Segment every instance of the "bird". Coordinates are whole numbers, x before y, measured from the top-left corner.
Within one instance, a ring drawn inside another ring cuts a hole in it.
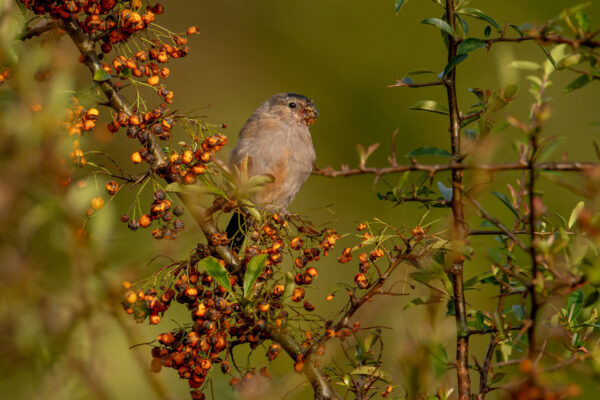
[[[229,165],[239,167],[246,162],[249,176],[262,175],[271,175],[274,181],[266,184],[252,196],[252,200],[257,207],[270,212],[287,214],[287,208],[311,173],[316,156],[309,127],[318,118],[319,113],[312,100],[305,96],[292,92],[274,94],[260,105],[249,118],[241,129],[238,140],[230,155]],[[231,247],[238,252],[243,242],[246,228],[246,218],[237,211],[230,220],[226,230]]]

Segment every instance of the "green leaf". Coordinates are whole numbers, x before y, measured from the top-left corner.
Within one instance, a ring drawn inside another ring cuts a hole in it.
[[[452,201],[453,193],[453,189],[451,188],[446,187],[441,181],[437,181],[437,185],[441,195],[447,201]]]
[[[480,330],[484,328],[484,316],[483,312],[478,310],[476,313],[476,322],[475,329]]]
[[[432,147],[420,147],[405,154],[406,158],[418,157],[419,156],[434,156],[450,158],[453,155],[446,150],[438,148]]]
[[[496,23],[494,19],[493,19],[482,11],[478,9],[474,8],[466,7],[459,10],[457,10],[457,13],[470,16],[487,22],[498,30],[500,30],[500,26]]]
[[[525,312],[524,307],[520,304],[515,304],[517,305],[512,305],[512,310],[515,317],[518,321],[523,321],[525,317]]]
[[[228,276],[228,272],[223,265],[221,265],[217,259],[213,257],[208,257],[201,260],[198,264],[201,267],[222,286],[230,292],[232,292],[232,288]]]
[[[491,272],[486,271],[482,273],[478,274],[467,280],[463,284],[465,289],[471,289],[475,286],[480,283],[484,280],[492,276]]]
[[[485,37],[489,37],[491,33],[491,25],[490,27],[489,25],[485,27],[484,31],[484,35]]]
[[[405,76],[409,76],[425,74],[433,74],[434,72],[430,70],[424,69],[416,69],[408,72]]]
[[[462,53],[464,54],[458,54],[451,59],[446,66],[443,72],[443,77],[446,77],[450,72],[456,68],[456,66],[467,58],[467,54]]]
[[[540,71],[542,67],[539,63],[534,62],[525,60],[514,60],[516,61],[512,61],[509,65],[510,67],[522,70],[531,71]]]
[[[264,267],[268,254],[260,254],[255,256],[248,262],[246,270],[244,277],[243,286],[243,292],[245,296],[248,296],[256,280],[262,271]]]
[[[517,92],[518,88],[519,87],[515,84],[509,84],[504,88],[503,95],[506,98],[511,98],[515,96]]]
[[[262,217],[259,211],[254,207],[246,207],[245,210],[257,221],[262,221]]]
[[[453,37],[455,36],[455,33],[451,26],[445,21],[441,19],[437,18],[429,18],[422,21],[421,20],[421,24],[427,24],[435,26],[439,28],[448,34]]]
[[[418,297],[412,300],[403,307],[404,310],[411,308],[417,305],[421,305],[426,304],[422,297]]]
[[[491,192],[504,203],[517,218],[521,218],[520,217],[517,211],[514,207],[510,200],[509,200],[507,196],[502,193],[496,192]]]
[[[438,102],[431,100],[423,100],[415,103],[408,108],[414,110],[418,110],[432,112],[447,115],[449,114],[449,109],[444,105],[438,103]]]
[[[358,367],[351,372],[352,375],[362,375],[373,376],[381,379],[385,379],[385,375],[381,368],[377,366],[362,365]]]
[[[435,343],[437,344],[433,345],[430,351],[431,356],[436,360],[438,360],[443,363],[448,363],[449,361],[448,355],[446,349],[442,343]]]
[[[567,226],[568,229],[571,229],[577,220],[585,204],[583,201],[579,201],[572,211],[569,218]]]
[[[549,75],[551,71],[552,72],[549,66],[551,65],[557,72],[559,69],[557,62],[549,50],[545,47],[540,45],[539,47],[540,47],[546,56],[549,63],[548,65],[545,65],[545,75]]]
[[[564,90],[565,94],[581,88],[588,84],[591,80],[589,76],[587,75],[581,75],[578,77],[567,86]]]
[[[502,343],[500,346],[500,351],[502,356],[502,360],[505,361],[507,361],[512,353],[513,348],[510,344],[506,343]]]
[[[595,304],[598,300],[600,296],[600,292],[597,290],[595,290],[589,294],[586,298],[583,304],[583,307],[586,308],[591,306]]]
[[[405,171],[401,176],[396,187],[399,188],[399,189],[401,192],[404,186],[407,182],[410,175],[410,171]]]
[[[406,2],[406,0],[396,0],[395,3],[395,13],[398,14],[403,6]]]
[[[504,373],[495,373],[491,381],[491,384],[495,384],[499,382],[504,378],[506,374]]]
[[[575,20],[579,28],[583,30],[584,32],[588,32],[590,30],[591,22],[589,15],[585,13],[580,10],[578,10],[575,14]]]
[[[165,191],[170,192],[178,193],[183,192],[185,191],[183,186],[181,183],[177,182],[171,182],[173,183],[169,183],[165,188]]]
[[[584,295],[581,290],[577,290],[570,295],[568,299],[567,306],[567,311],[568,321],[574,321],[582,311],[582,306]]]
[[[458,54],[466,53],[465,54],[474,50],[481,48],[486,47],[487,43],[485,40],[474,38],[469,38],[460,43],[460,44],[457,49]]]
[[[132,76],[132,70],[129,68],[126,67],[122,69],[121,70],[119,73],[119,77],[126,78]]]
[[[103,82],[101,81],[106,81],[111,79],[111,76],[103,69],[99,69],[94,72],[93,80],[96,81]]]

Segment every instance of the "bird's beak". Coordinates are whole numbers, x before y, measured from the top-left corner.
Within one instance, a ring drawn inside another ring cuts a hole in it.
[[[304,111],[304,119],[307,125],[312,125],[319,116],[319,113],[315,106],[311,104],[307,106],[306,107]]]

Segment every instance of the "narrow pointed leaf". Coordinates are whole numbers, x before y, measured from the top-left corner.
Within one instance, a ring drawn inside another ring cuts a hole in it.
[[[465,40],[458,46],[457,51],[460,54],[465,54],[480,48],[486,47],[487,43],[485,40],[474,38],[469,38]]]
[[[498,199],[502,201],[511,212],[518,218],[520,218],[520,217],[517,211],[507,196],[502,193],[496,192],[492,192]]]
[[[264,267],[268,254],[260,254],[253,257],[248,263],[244,277],[243,288],[244,296],[248,296],[256,280],[262,271]]]
[[[432,100],[423,100],[415,103],[408,108],[414,110],[428,111],[445,115],[449,115],[449,109],[444,105]]]
[[[396,14],[398,14],[403,6],[404,6],[407,1],[405,0],[396,0],[395,3],[395,10]]]
[[[535,62],[523,60],[517,60],[510,63],[509,66],[517,69],[529,71],[537,71],[541,70],[541,65]]]
[[[581,88],[588,84],[590,81],[590,77],[587,75],[581,75],[578,77],[567,86],[564,90],[565,94]]]
[[[98,82],[106,81],[111,79],[111,76],[103,69],[99,69],[94,72],[94,76],[93,77],[94,81],[100,81]]]
[[[478,9],[474,8],[466,7],[459,10],[457,10],[457,13],[470,16],[487,22],[491,25],[495,27],[496,29],[500,30],[500,26],[496,23],[494,19],[493,19],[482,11]]]
[[[430,70],[424,69],[414,69],[416,70],[412,70],[406,73],[406,76],[420,75],[423,74],[433,74],[434,72]]]
[[[203,259],[199,262],[199,266],[203,268],[216,282],[230,292],[232,292],[232,288],[229,280],[228,273],[224,266],[220,264],[216,258],[212,257],[208,257]]]
[[[441,19],[437,18],[429,18],[422,21],[420,22],[423,24],[427,24],[435,26],[439,28],[448,34],[453,37],[455,36],[455,33],[451,26],[445,21]]]
[[[450,158],[451,154],[446,150],[434,147],[420,147],[406,154],[404,157],[409,158],[421,156],[434,156]]]
[[[580,201],[573,209],[569,218],[567,228],[571,229],[577,220],[585,204],[583,201]]]
[[[464,54],[458,54],[452,58],[446,66],[443,72],[443,77],[445,77],[452,71],[456,68],[456,66],[467,58],[467,54],[463,53]]]
[[[582,310],[582,305],[584,296],[582,290],[577,290],[570,295],[567,304],[567,315],[569,321],[574,321],[579,315]]]
[[[451,188],[446,187],[442,182],[438,181],[437,183],[438,189],[439,189],[442,196],[446,201],[452,201],[453,193],[453,189]]]
[[[519,304],[514,304],[516,305],[512,305],[512,310],[515,317],[518,321],[523,321],[525,317],[525,311],[523,306]]]
[[[595,290],[589,294],[586,298],[584,302],[583,307],[586,308],[596,304],[596,303],[600,297],[600,292],[597,291],[599,290]]]

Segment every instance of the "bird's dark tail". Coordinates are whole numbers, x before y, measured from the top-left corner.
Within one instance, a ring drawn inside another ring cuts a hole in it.
[[[226,230],[227,236],[230,241],[230,246],[237,254],[241,248],[245,238],[245,234],[247,230],[247,226],[246,217],[243,213],[236,211],[232,216],[227,226]]]

